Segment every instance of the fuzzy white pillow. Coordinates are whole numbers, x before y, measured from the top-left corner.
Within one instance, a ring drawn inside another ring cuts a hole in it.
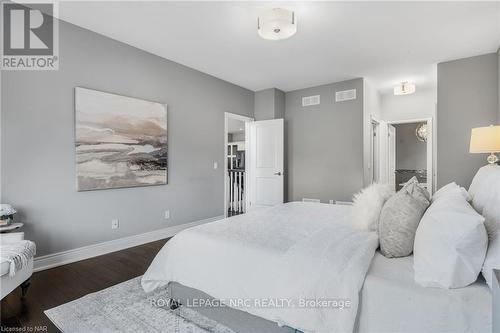
[[[365,188],[360,192],[354,195],[351,220],[353,224],[358,230],[378,232],[379,219],[382,208],[385,202],[394,194],[394,190],[387,184],[375,183]]]

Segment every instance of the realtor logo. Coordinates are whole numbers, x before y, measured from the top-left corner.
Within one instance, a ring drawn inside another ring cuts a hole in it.
[[[55,3],[2,3],[2,49],[1,70],[58,70],[58,33],[57,20],[54,19]]]

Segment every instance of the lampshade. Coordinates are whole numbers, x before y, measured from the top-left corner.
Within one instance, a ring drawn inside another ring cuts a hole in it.
[[[294,12],[286,9],[279,8],[275,8],[262,13],[258,18],[257,26],[258,30],[258,33],[262,38],[270,40],[279,40],[288,38],[292,36],[296,33],[297,29],[297,24],[295,14]]]
[[[473,128],[471,132],[470,149],[470,153],[489,153],[500,152],[500,126],[492,126],[484,127]]]

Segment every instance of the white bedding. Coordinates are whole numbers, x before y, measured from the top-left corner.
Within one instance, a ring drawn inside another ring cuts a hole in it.
[[[359,292],[378,243],[376,233],[357,231],[348,222],[350,206],[295,202],[261,210],[188,229],[178,234],[166,244],[156,257],[141,280],[146,293],[173,281],[198,289],[216,298],[227,302],[238,299],[250,302],[240,306],[231,303],[231,306],[269,320],[307,332],[352,332],[357,312]],[[342,309],[329,307],[300,308],[300,299],[341,299],[350,301],[350,307]],[[280,302],[285,306],[254,306],[259,302]],[[289,308],[287,301],[295,303]]]
[[[389,259],[377,252],[374,257],[362,290],[358,316],[359,332],[385,332],[416,332],[420,333],[471,332],[492,332],[492,297],[489,287],[482,278],[466,288],[453,289],[427,288],[417,285],[414,281],[413,256]]]

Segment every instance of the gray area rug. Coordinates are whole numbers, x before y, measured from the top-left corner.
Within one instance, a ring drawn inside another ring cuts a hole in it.
[[[219,333],[236,333],[230,329],[210,319],[182,306],[175,310],[170,310],[166,304],[167,294],[166,288],[161,288],[149,294],[144,293],[140,284],[140,276],[133,279],[95,293],[89,294],[79,299],[45,311],[48,318],[64,333],[109,333],[113,332],[126,333],[156,332],[169,333],[204,333],[208,332]]]

